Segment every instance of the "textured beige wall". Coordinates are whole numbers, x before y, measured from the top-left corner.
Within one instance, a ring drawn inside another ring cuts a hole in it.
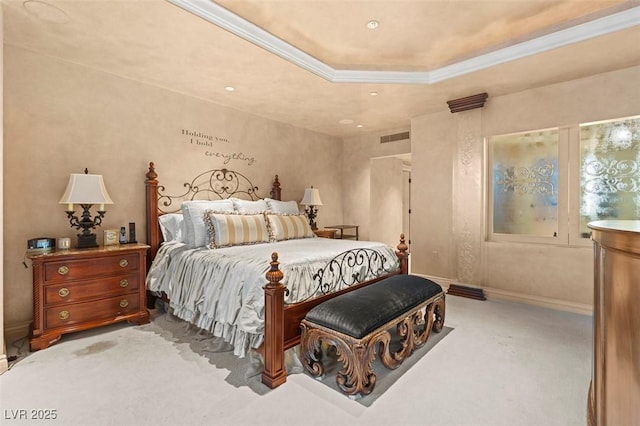
[[[4,326],[4,281],[3,277],[4,265],[0,266],[0,374],[4,373],[8,368],[5,339]],[[3,222],[3,195],[4,181],[2,172],[4,163],[3,147],[4,143],[3,134],[0,134],[0,158],[3,161],[0,161],[0,217]],[[3,74],[4,68],[3,54],[4,44],[4,20],[3,9],[0,7],[0,74]],[[0,257],[4,259],[4,234],[2,229],[0,229]],[[3,125],[4,109],[4,101],[0,106],[0,130]],[[4,99],[4,88],[3,81],[0,81],[0,100]]]
[[[371,159],[370,207],[370,225],[369,240],[383,242],[394,247],[398,245],[400,235],[404,232],[402,223],[403,215],[403,160],[393,157]]]
[[[5,131],[4,169],[6,209],[4,219],[4,290],[6,327],[21,327],[30,321],[32,314],[31,267],[25,268],[22,264],[28,238],[44,236],[75,238],[76,232],[70,228],[62,206],[58,202],[65,188],[70,172],[82,172],[86,166],[91,173],[102,174],[115,205],[108,206],[103,225],[98,231],[98,241],[102,242],[102,230],[136,222],[138,230],[138,240],[144,242],[144,176],[149,161],[155,161],[160,182],[175,181],[175,192],[182,190],[182,182],[208,169],[227,167],[245,174],[259,187],[262,195],[267,197],[274,174],[279,174],[283,190],[283,199],[301,200],[305,187],[312,184],[321,190],[323,205],[318,225],[342,222],[342,140],[239,112],[184,95],[36,54],[11,46],[5,46]],[[183,129],[199,132],[228,141],[217,141],[208,146],[192,144],[190,137],[182,134]],[[208,156],[206,152],[239,153],[256,161],[232,160],[225,166],[223,158]]]
[[[454,239],[452,234],[453,224],[453,198],[452,171],[454,155],[456,151],[453,115],[448,110],[439,113],[418,117],[412,120],[411,128],[412,172],[411,199],[412,212],[411,217],[411,269],[413,273],[449,278],[454,277],[456,260]]]
[[[450,282],[462,282],[456,245],[460,231],[452,224],[454,191],[457,186],[456,173],[458,146],[463,142],[457,134],[455,120],[449,112],[445,111],[412,119],[412,156],[414,167],[412,193],[414,212],[412,226],[412,270],[417,273],[444,278]],[[482,112],[481,137],[492,135],[574,124],[640,114],[640,66],[598,75],[494,98],[490,96]],[[517,244],[484,242],[481,246],[482,277],[479,283],[487,292],[537,301],[551,305],[555,303],[569,309],[583,310],[592,304],[593,283],[592,268],[592,249],[588,247],[563,247],[535,244]],[[485,212],[482,205],[468,213],[474,217]]]
[[[384,157],[401,154],[407,154],[411,152],[411,142],[407,140],[385,143],[380,143],[380,136],[407,131],[407,129],[392,129],[387,132],[369,134],[358,137],[345,139],[343,149],[343,195],[344,217],[345,223],[359,225],[360,239],[370,239],[370,227],[378,225],[370,223],[370,217],[369,208],[371,200],[370,194],[371,182],[371,171],[370,158]]]

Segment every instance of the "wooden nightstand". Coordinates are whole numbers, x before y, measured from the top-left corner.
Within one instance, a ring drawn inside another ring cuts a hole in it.
[[[328,238],[332,239],[336,237],[335,236],[336,231],[334,230],[330,230],[324,229],[326,230],[314,230],[315,235],[319,237]]]
[[[93,249],[76,249],[29,255],[33,265],[33,292],[34,304],[33,321],[30,339],[30,350],[34,351],[46,348],[60,339],[62,334],[88,329],[121,321],[128,321],[138,324],[149,323],[149,315],[145,305],[146,292],[146,254],[149,246],[140,244],[101,247]]]

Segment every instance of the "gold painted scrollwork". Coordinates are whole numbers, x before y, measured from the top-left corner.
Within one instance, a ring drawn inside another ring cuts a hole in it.
[[[362,339],[358,339],[305,320],[301,322],[302,335],[300,349],[304,366],[313,376],[320,376],[325,373],[322,361],[322,343],[328,344],[330,348],[335,348],[338,362],[342,364],[343,369],[337,372],[336,381],[341,390],[346,394],[353,395],[360,393],[367,395],[373,391],[376,381],[376,376],[372,368],[372,364],[377,352],[383,365],[389,369],[395,369],[417,349],[425,344],[430,335],[431,331],[440,332],[443,328],[445,312],[445,295],[441,293],[427,300],[402,316],[394,319]],[[391,354],[390,349],[391,336],[388,330],[395,325],[401,340],[401,347]]]

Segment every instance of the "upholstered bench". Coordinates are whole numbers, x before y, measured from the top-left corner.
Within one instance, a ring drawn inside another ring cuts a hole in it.
[[[338,385],[346,395],[368,394],[373,391],[377,379],[372,367],[378,343],[380,360],[385,367],[391,369],[397,368],[405,359],[426,342],[432,329],[436,332],[442,331],[445,313],[445,295],[439,285],[427,279],[410,275],[396,275],[365,287],[337,296],[311,309],[301,323],[301,353],[305,367],[313,376],[320,376],[324,373],[321,342],[337,349],[338,360],[343,363],[343,369],[337,373],[336,380]],[[391,336],[389,330],[396,325],[402,345],[396,352],[390,353]]]

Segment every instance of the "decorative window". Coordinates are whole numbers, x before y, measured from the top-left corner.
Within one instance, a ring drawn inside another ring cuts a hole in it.
[[[580,195],[580,234],[589,237],[588,223],[595,220],[622,219],[640,219],[640,118],[622,120],[580,125]]]
[[[494,136],[488,141],[489,181],[489,207],[488,222],[489,238],[498,241],[544,242],[558,244],[589,244],[590,231],[587,224],[595,220],[640,218],[640,116],[516,134]]]
[[[558,130],[553,130],[502,136],[492,139],[493,177],[493,233],[541,236],[552,236],[558,232]]]

